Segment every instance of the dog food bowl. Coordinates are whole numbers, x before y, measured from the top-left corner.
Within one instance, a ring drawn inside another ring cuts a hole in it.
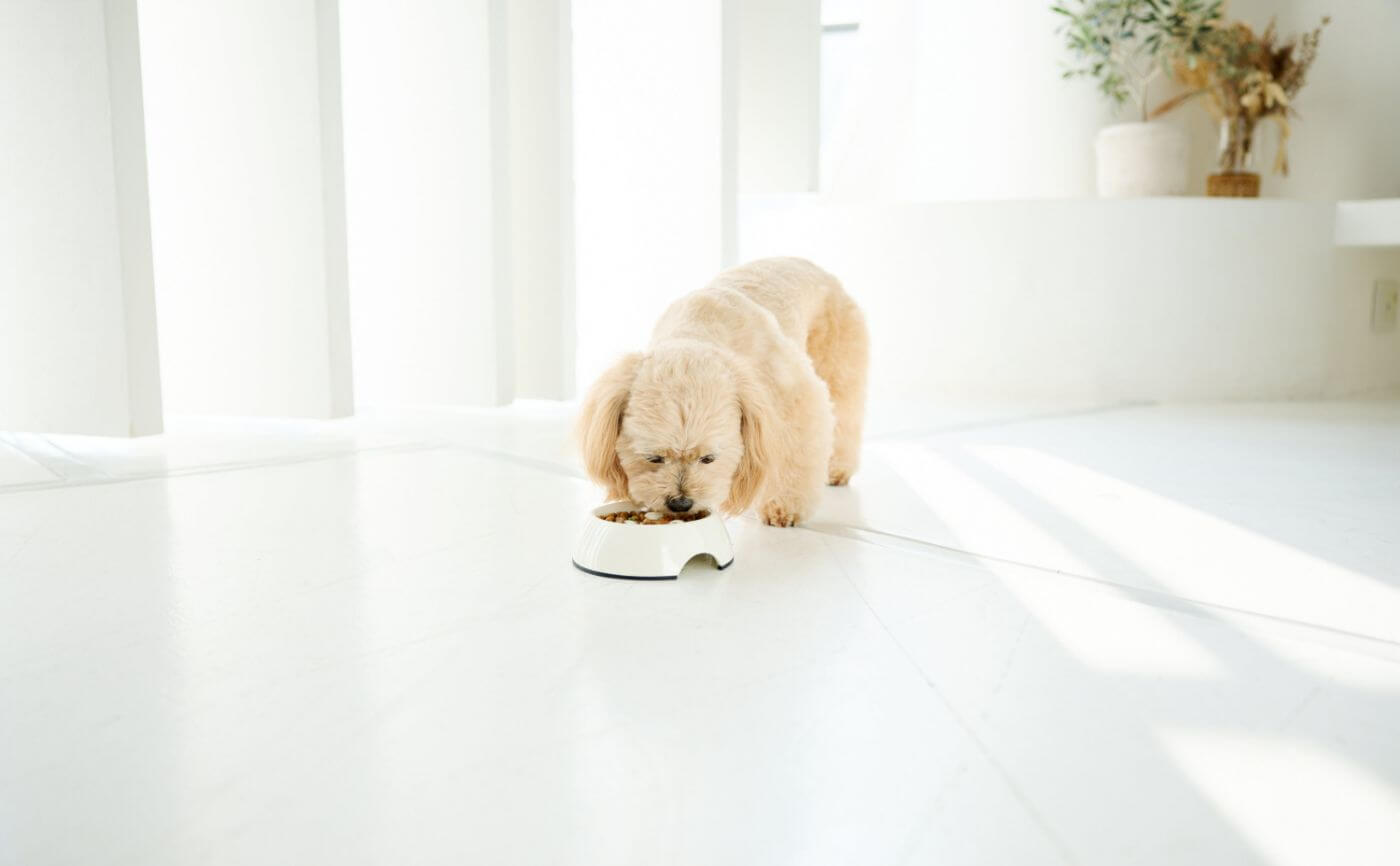
[[[716,511],[698,520],[657,525],[616,523],[598,519],[602,515],[636,509],[632,503],[617,501],[593,509],[576,547],[572,563],[582,571],[599,576],[643,580],[676,579],[685,565],[699,556],[710,557],[721,570],[733,563],[733,548],[722,519]]]

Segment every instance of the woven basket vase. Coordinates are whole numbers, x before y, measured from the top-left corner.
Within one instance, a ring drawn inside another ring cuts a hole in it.
[[[1206,191],[1208,196],[1217,197],[1258,197],[1260,189],[1260,178],[1259,174],[1251,172],[1213,173],[1207,176]]]

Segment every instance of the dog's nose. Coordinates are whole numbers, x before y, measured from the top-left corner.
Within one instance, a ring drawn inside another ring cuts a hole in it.
[[[666,501],[667,506],[671,511],[679,513],[686,512],[692,507],[693,503],[690,498],[684,496],[672,497]]]

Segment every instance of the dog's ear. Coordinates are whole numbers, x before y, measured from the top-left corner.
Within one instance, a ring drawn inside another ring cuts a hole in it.
[[[747,509],[761,491],[772,456],[776,453],[772,437],[777,433],[778,421],[764,392],[749,375],[739,375],[737,383],[738,400],[740,409],[740,429],[743,452],[730,486],[728,497],[721,508],[729,514],[737,514]]]
[[[608,489],[608,499],[628,499],[626,475],[616,453],[616,447],[623,416],[638,367],[643,357],[641,353],[632,353],[619,360],[596,381],[585,397],[576,423],[576,435],[588,475],[596,482]]]

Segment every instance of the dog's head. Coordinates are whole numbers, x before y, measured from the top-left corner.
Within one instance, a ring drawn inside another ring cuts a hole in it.
[[[607,488],[609,498],[630,500],[648,510],[681,512],[720,509],[732,514],[745,510],[759,493],[768,461],[768,438],[776,425],[766,400],[750,376],[734,358],[717,354],[713,346],[677,341],[646,354],[636,353],[624,357],[600,377],[584,399],[576,429],[589,476]]]

